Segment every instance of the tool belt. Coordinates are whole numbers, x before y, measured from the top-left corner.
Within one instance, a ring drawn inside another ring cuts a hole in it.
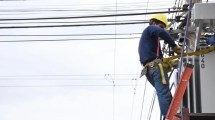
[[[162,83],[165,84],[167,83],[165,77],[163,69],[162,60],[160,59],[156,59],[152,61],[147,63],[144,67],[141,72],[140,78],[145,75],[147,74],[149,68],[150,69],[155,67],[159,67],[162,80]]]
[[[160,59],[156,59],[152,61],[147,63],[144,67],[150,68],[157,67],[159,63],[162,63],[162,60]]]

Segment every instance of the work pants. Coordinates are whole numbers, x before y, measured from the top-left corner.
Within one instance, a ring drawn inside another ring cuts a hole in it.
[[[169,81],[167,71],[164,67],[164,73],[166,81],[166,84],[163,84],[162,81],[160,70],[158,66],[154,66],[156,67],[149,68],[147,72],[146,76],[148,80],[151,84],[156,90],[156,91],[158,98],[161,114],[165,117],[168,111],[170,103],[171,103],[172,97],[171,93],[169,89]]]

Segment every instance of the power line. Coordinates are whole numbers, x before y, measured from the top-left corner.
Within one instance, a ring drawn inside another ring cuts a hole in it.
[[[82,87],[80,86],[87,87],[113,87],[113,85],[93,85],[95,84],[87,85],[83,85],[80,84],[76,85],[32,85],[34,86],[30,85],[0,85],[0,88],[13,88],[11,87],[20,88],[28,88],[31,87],[29,88],[36,87]],[[115,85],[115,87],[129,87],[133,85],[131,85]]]
[[[10,40],[4,41],[0,40],[0,42],[6,42],[10,43],[15,42],[44,42],[59,41],[79,41],[94,40],[99,40],[97,41],[103,40],[107,40],[122,39],[122,40],[129,39],[127,40],[134,39],[139,39],[139,37],[129,37],[127,38],[101,38],[87,39],[55,39],[49,40],[45,39],[43,40]]]
[[[25,37],[32,36],[112,36],[116,34],[1,34],[0,35],[2,37],[4,36],[8,37],[12,37],[17,36],[15,37],[23,36],[21,37],[27,36]],[[121,35],[139,35],[142,33],[117,33],[116,35],[118,36]]]
[[[110,3],[106,4],[80,4],[64,5],[45,5],[44,7],[45,9],[49,9],[49,7],[71,7],[75,8],[73,7],[79,7],[83,6],[88,7],[94,7],[99,6],[97,5],[104,7],[102,8],[106,7],[104,8],[111,7],[115,7],[115,3]],[[126,5],[128,5],[134,7],[132,6],[138,5],[142,6],[143,5],[141,4],[146,5],[144,4],[148,2],[146,2],[142,1],[144,2],[134,2],[130,3],[132,2],[126,3],[117,3],[119,4],[118,7],[123,7]],[[149,2],[152,3],[154,5],[159,5],[163,3],[163,4],[170,3],[167,1],[159,1],[159,3],[157,2]],[[15,8],[15,7],[19,7],[22,8],[26,6],[22,6],[18,5],[20,6],[15,5],[17,6],[11,6]],[[0,7],[3,8],[8,8],[8,6],[1,5]],[[33,7],[37,7],[36,5],[32,6],[27,5],[29,6],[28,7],[32,9]],[[123,6],[119,6],[122,5],[123,5]],[[41,7],[40,5],[39,7]],[[127,7],[129,6],[126,6]]]
[[[130,116],[131,120],[132,120],[133,111],[134,103],[135,98],[134,100],[136,93],[136,91],[138,83],[138,79],[136,79],[136,83],[134,89],[133,99],[132,102],[133,100],[132,105],[131,118]],[[146,9],[145,13],[146,12],[147,13],[148,12],[148,8],[149,0],[147,0]],[[141,120],[142,116],[143,105],[143,101],[142,103],[142,108],[141,109],[140,120]],[[138,78],[138,74],[136,76],[136,78]],[[137,73],[138,73],[138,69],[137,68]],[[138,63],[138,67],[139,69],[139,65]],[[146,15],[145,18],[146,20]],[[144,25],[145,27],[145,24]],[[139,64],[139,61],[138,62]],[[146,87],[146,86],[145,85],[145,87]],[[143,99],[144,99],[144,98],[143,97]]]
[[[141,98],[143,98],[141,107],[140,120],[142,119],[142,113],[143,115],[142,111],[143,113],[143,109],[145,98],[145,93],[146,93],[147,81],[149,80],[145,80],[144,90],[143,93],[143,97]]]
[[[101,79],[84,79],[70,78],[65,79],[67,78],[48,78],[50,79],[44,78],[46,79],[42,78],[38,79],[38,78],[36,79],[30,78],[31,79],[27,78],[1,78],[0,81],[98,81],[107,80],[105,78],[103,79],[99,78]],[[118,78],[114,80],[119,81],[132,81],[132,79],[126,78],[119,78],[121,79]]]
[[[115,25],[124,25],[139,24],[144,24],[149,22],[123,22],[125,23],[121,22],[123,23],[108,23],[94,24],[80,24],[66,25],[48,25],[34,26],[14,26],[0,27],[0,29],[11,29],[26,28],[43,28],[58,27],[80,27],[95,26],[100,26]]]
[[[152,111],[153,111],[155,101],[156,97],[156,92],[154,90],[153,97],[152,98],[150,107],[149,112],[147,118],[147,120],[151,120]]]
[[[37,75],[0,75],[0,77],[63,77],[61,76],[66,77],[81,77],[79,76],[83,77],[96,76],[109,76],[113,74],[56,74],[58,75],[54,74],[39,74]],[[132,76],[137,74],[129,74],[125,73],[123,74],[116,74],[114,75],[121,76]]]
[[[132,16],[145,15],[152,14],[165,13],[169,13],[180,12],[184,12],[180,10],[177,11],[165,11],[155,12],[139,13],[134,13],[118,14],[112,14],[100,15],[96,15],[82,16],[78,16],[62,17],[49,17],[45,18],[47,17],[41,18],[14,18],[8,19],[10,18],[6,19],[0,19],[0,21],[9,21],[24,20],[48,20],[53,19],[51,20],[56,19],[70,19],[85,18],[95,18],[100,17],[98,18],[103,17],[108,17],[123,16]]]
[[[32,81],[30,80],[35,81],[48,81],[53,80],[53,81],[57,80],[57,81],[61,80],[64,81],[62,80],[75,81],[92,81],[99,80],[99,81],[103,80],[107,80],[109,79],[105,77],[107,76],[22,76],[24,77],[18,76],[9,76],[5,77],[0,77],[0,81]],[[125,75],[120,77],[119,76],[115,79],[118,81],[130,81],[134,80],[132,76]]]
[[[12,22],[4,21],[0,21],[0,24],[4,24],[2,25],[9,24],[45,24],[43,23],[49,24],[53,24],[68,23],[68,24],[75,23],[86,23],[84,24],[89,23],[112,23],[116,21],[111,20],[107,21],[103,21],[99,20],[101,21],[93,20],[95,21],[73,21],[75,22],[68,21],[70,22],[66,21],[57,21],[59,22],[55,21],[54,22],[50,21],[44,21],[40,22],[36,21],[32,21],[28,22],[24,21]],[[120,22],[148,22],[145,20],[119,20],[121,21],[117,21]]]
[[[114,10],[110,9],[62,9],[58,8],[60,9],[43,9],[39,10],[41,9],[37,10],[28,10],[22,9],[24,10],[19,9],[7,10],[3,10],[1,9],[0,13],[2,14],[4,12],[8,13],[4,15],[6,15],[11,12],[17,12],[15,13],[20,12],[26,12],[24,13],[28,12],[32,12],[30,13],[35,12],[41,12],[39,13],[44,12],[65,12],[63,11],[67,12],[71,11],[76,12],[74,11],[83,12],[100,12],[98,11],[105,12],[114,12]],[[125,7],[127,9],[119,9],[118,12],[123,11],[135,11],[146,10],[146,9],[131,8],[129,9]],[[167,9],[172,9],[170,8],[152,8],[147,10],[160,10]],[[9,15],[11,15],[10,13]]]
[[[16,23],[12,22],[6,23],[5,22],[1,23],[0,21],[0,24],[6,25],[4,24],[27,24],[31,23],[29,24],[38,23],[36,24],[45,23],[49,23],[47,24],[54,23],[59,23],[57,24],[62,23],[84,23],[86,24],[65,24],[61,25],[63,24],[58,25],[54,24],[50,25],[28,25],[22,26],[18,25],[14,26],[0,26],[0,28],[4,29],[19,28],[30,28],[51,27],[69,27],[86,26],[93,26],[110,25],[117,25],[134,24],[138,24],[149,23],[148,21],[144,20],[124,20],[120,21],[116,23],[113,21],[87,21],[71,22],[22,22],[24,23],[20,22],[14,22]],[[88,22],[95,22],[93,23],[87,23]]]

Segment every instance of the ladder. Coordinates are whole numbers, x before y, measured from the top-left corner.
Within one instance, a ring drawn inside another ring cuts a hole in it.
[[[184,72],[183,72],[179,82],[179,84],[177,88],[174,96],[171,102],[170,106],[168,110],[168,112],[166,116],[166,120],[175,120],[173,119],[177,112],[181,102],[183,98],[183,96],[185,92],[187,86],[190,79],[190,77],[192,73],[193,65],[191,64],[186,64]]]

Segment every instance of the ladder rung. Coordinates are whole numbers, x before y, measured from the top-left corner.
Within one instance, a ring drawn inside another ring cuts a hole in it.
[[[168,120],[173,120],[174,115],[177,113],[179,107],[182,100],[187,86],[190,79],[190,77],[192,73],[193,65],[189,64],[188,63],[185,67],[185,69],[181,76],[179,84],[177,88],[174,96],[171,102],[166,118]]]

